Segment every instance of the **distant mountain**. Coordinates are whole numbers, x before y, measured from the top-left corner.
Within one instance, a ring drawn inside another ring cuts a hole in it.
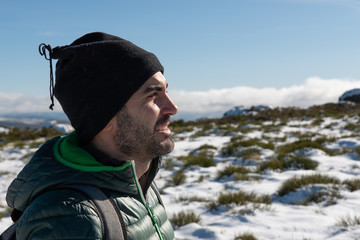
[[[64,113],[60,112],[28,113],[18,113],[14,112],[12,113],[0,114],[0,126],[11,127],[25,128],[26,127],[33,128],[37,128],[45,126],[49,124],[49,122],[54,121],[54,120],[60,123],[68,123],[69,121],[67,117]]]

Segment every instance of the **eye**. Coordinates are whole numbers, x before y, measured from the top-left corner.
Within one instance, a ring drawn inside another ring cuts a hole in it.
[[[155,93],[151,94],[150,98],[152,99],[156,99],[158,96],[159,95],[158,92],[153,92]]]

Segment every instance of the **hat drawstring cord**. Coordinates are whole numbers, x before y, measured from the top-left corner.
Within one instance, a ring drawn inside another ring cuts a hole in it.
[[[51,103],[49,107],[52,111],[53,110],[54,102],[54,80],[53,76],[52,59],[52,55],[53,51],[50,45],[47,45],[43,43],[42,42],[39,46],[39,52],[42,57],[43,55],[46,60],[49,60],[50,66],[50,87],[49,87]],[[49,57],[46,53],[46,51],[47,49],[49,53]]]

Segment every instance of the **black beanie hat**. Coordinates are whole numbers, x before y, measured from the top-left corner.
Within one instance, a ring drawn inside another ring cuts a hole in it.
[[[107,124],[125,104],[132,95],[151,77],[158,71],[164,72],[163,67],[155,55],[137,46],[130,42],[119,37],[99,32],[87,34],[67,46],[57,47],[52,50],[52,59],[58,59],[56,66],[56,82],[54,90],[55,97],[57,98],[82,142],[88,142],[99,132],[104,128]]]

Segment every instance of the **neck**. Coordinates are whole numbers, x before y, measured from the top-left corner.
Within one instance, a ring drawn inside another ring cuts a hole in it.
[[[92,146],[108,155],[110,157],[114,159],[116,159],[120,161],[127,161],[134,160],[136,173],[138,179],[142,177],[148,170],[150,166],[151,162],[151,158],[150,160],[144,160],[144,158],[135,156],[128,156],[120,152],[116,151],[113,150],[117,148],[115,147],[110,144],[108,144],[108,141],[104,141],[104,139],[100,139],[94,138],[92,142],[91,141]]]
[[[134,160],[135,162],[135,166],[136,174],[138,179],[142,177],[149,169],[151,164],[151,161],[145,161],[147,162],[142,161],[138,161]]]

